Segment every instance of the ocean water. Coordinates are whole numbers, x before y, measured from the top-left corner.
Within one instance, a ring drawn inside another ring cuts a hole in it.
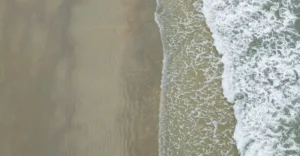
[[[164,54],[162,77],[160,115],[159,146],[159,156],[233,156],[238,155],[234,140],[232,136],[236,124],[233,111],[233,105],[229,104],[223,95],[222,86],[222,76],[223,68],[220,56],[214,47],[212,37],[210,32],[206,25],[203,13],[196,10],[201,9],[202,5],[193,0],[158,0],[155,18],[160,30]]]
[[[163,44],[164,55],[160,117],[160,148],[159,152],[161,156],[177,155],[214,156],[240,155],[245,156],[300,156],[300,85],[299,81],[300,63],[300,1],[296,0],[202,0],[195,1],[189,0],[172,1],[168,0],[158,0],[158,5],[156,13],[156,21],[159,25]]]
[[[234,133],[234,138],[241,156],[300,156],[300,85],[299,81],[300,63],[300,0],[294,0],[203,0],[203,4],[198,0],[198,11],[204,13],[207,24],[212,32],[215,46],[218,51],[222,56],[222,62],[224,66],[224,70],[222,76],[222,85],[225,97],[230,102],[234,104],[234,112],[237,122]]]

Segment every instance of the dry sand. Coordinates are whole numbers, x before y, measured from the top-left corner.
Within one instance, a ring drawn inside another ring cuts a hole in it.
[[[154,21],[153,13],[156,5],[155,0],[0,0],[0,156],[156,156],[158,152],[157,134],[158,130],[158,109],[159,101],[162,53],[158,29]]]

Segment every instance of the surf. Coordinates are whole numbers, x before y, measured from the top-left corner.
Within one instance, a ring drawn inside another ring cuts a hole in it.
[[[236,142],[239,153],[243,156],[271,156],[300,155],[300,85],[299,81],[300,63],[300,46],[299,23],[300,3],[294,0],[243,0],[239,1],[235,0],[203,0],[203,6],[197,10],[203,13],[214,40],[214,45],[219,53],[222,57],[221,62],[223,63],[224,69],[222,76],[222,86],[224,95],[229,102],[234,104],[234,113],[237,121],[234,133],[234,138]]]
[[[194,0],[180,0],[176,1],[170,0],[158,0],[155,16],[156,21],[160,29],[160,31],[164,54],[161,89],[161,98],[159,122],[159,156],[198,156],[237,155],[237,151],[232,136],[235,124],[232,106],[227,102],[222,93],[221,80],[222,67],[219,56],[213,45],[211,34],[206,26],[204,17],[202,13],[196,11],[195,7],[201,7],[193,4]]]

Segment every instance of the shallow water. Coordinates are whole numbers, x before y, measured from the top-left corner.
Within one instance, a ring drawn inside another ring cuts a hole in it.
[[[235,124],[232,105],[228,104],[223,96],[221,83],[222,65],[218,54],[213,45],[211,34],[206,26],[203,14],[196,11],[195,7],[201,7],[193,5],[195,1],[189,0],[181,0],[177,1],[167,0],[158,0],[158,5],[156,13],[156,20],[159,26],[162,40],[164,53],[161,102],[160,113],[160,132],[159,136],[160,146],[159,155],[164,156],[215,156],[222,155],[224,156],[237,155],[237,151],[232,136]]]

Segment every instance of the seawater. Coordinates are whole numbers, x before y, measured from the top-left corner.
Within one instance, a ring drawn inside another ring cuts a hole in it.
[[[224,70],[222,76],[222,83],[224,94],[228,101],[234,104],[234,112],[237,122],[234,134],[238,150],[242,156],[300,156],[300,85],[299,81],[300,63],[300,0],[203,0],[203,6],[201,1],[198,2],[198,11],[204,13],[208,25],[213,35],[214,43],[218,51],[222,56],[222,62],[224,66]]]
[[[160,115],[159,156],[233,156],[238,155],[232,135],[236,124],[233,111],[233,106],[227,102],[223,95],[221,82],[223,69],[220,56],[213,46],[213,40],[210,32],[206,25],[204,15],[195,9],[201,9],[202,4],[191,0],[157,0],[157,9],[155,15],[156,21],[159,25],[164,52],[162,86]]]

